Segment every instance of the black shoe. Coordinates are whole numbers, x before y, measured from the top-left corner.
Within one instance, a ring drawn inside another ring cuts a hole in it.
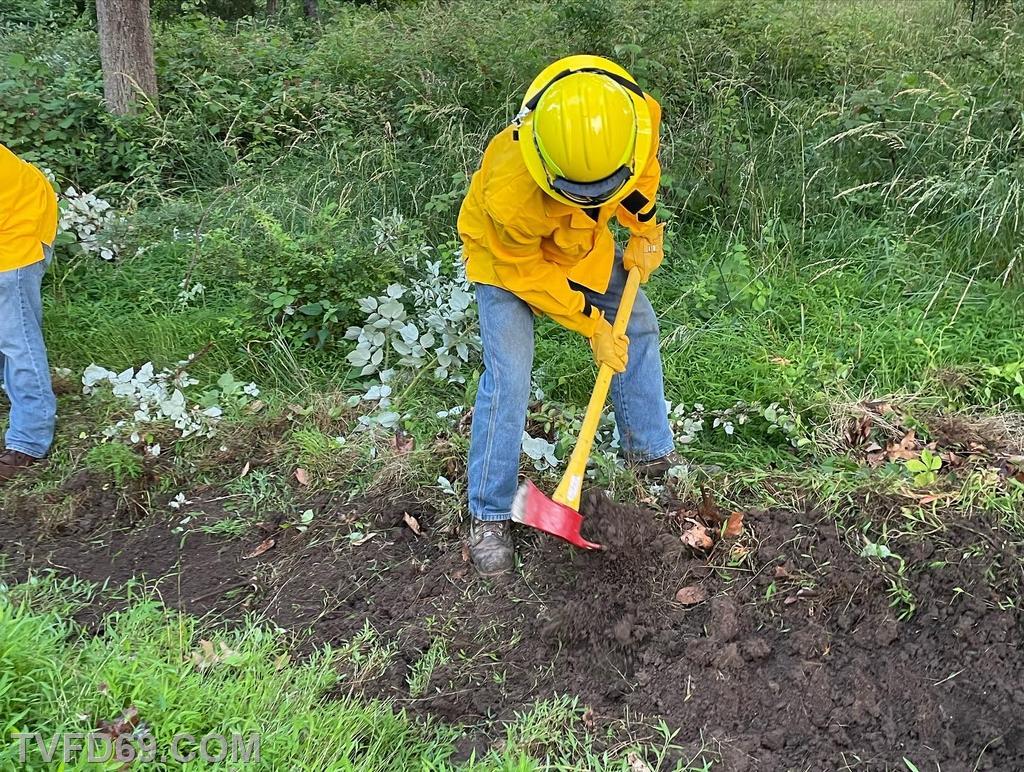
[[[467,544],[472,561],[480,577],[491,578],[510,574],[514,569],[514,549],[511,537],[511,522],[507,520],[501,521],[485,521],[473,517],[471,524]]]

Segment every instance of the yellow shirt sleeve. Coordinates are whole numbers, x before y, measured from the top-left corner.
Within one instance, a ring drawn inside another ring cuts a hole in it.
[[[57,223],[57,200],[53,187],[41,171],[19,158],[7,148],[0,144],[0,271],[14,270],[44,259],[43,244],[52,245],[56,237]]]

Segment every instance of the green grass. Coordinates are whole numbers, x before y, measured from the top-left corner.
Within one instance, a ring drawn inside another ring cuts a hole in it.
[[[103,113],[93,24],[60,5],[58,21],[0,29],[0,62],[17,53],[29,64],[0,78],[2,140],[56,172],[60,185],[99,188],[124,216],[122,260],[110,265],[61,245],[45,291],[50,361],[78,374],[92,362],[117,370],[153,361],[158,370],[204,350],[192,371],[207,388],[226,372],[262,387],[263,412],[232,411],[213,440],[166,441],[157,472],[161,492],[223,491],[227,514],[204,530],[232,537],[266,514],[301,515],[305,492],[381,493],[409,489],[436,500],[438,528],[458,525],[465,498],[440,495],[435,480],[445,474],[460,488],[467,439],[434,414],[473,401],[479,361],[466,368],[464,385],[401,373],[393,404],[416,447],[396,454],[390,435],[356,431],[361,406],[345,406],[369,384],[347,365],[345,328],[363,319],[355,301],[409,277],[405,259],[427,247],[452,270],[457,210],[485,142],[514,115],[521,92],[544,64],[583,49],[621,60],[663,104],[661,217],[670,222],[666,264],[647,288],[660,318],[667,398],[720,411],[739,402],[780,405],[800,418],[810,443],[797,450],[758,417],[733,434],[708,430],[682,450],[693,463],[721,466],[712,488],[730,506],[804,506],[810,498],[851,523],[866,492],[883,496],[903,492],[914,482],[902,464],[871,471],[836,452],[845,406],[865,398],[893,398],[912,423],[939,409],[977,411],[1010,419],[1024,410],[1014,373],[1024,358],[1024,171],[1020,159],[1024,25],[1018,4],[970,21],[965,4],[936,0],[574,0],[509,4],[490,0],[428,0],[377,7],[322,0],[323,26],[312,28],[289,15],[273,23],[174,14],[155,27],[161,91],[160,109],[118,120]],[[306,662],[278,664],[290,641],[254,623],[231,632],[173,613],[140,596],[92,638],[68,620],[84,591],[43,583],[0,594],[0,728],[76,729],[135,705],[158,736],[232,728],[266,732],[264,768],[380,769],[450,767],[453,733],[351,695],[339,672],[370,678],[391,662],[396,648],[371,630]],[[504,746],[469,769],[628,769],[627,757],[599,755],[579,729],[581,706],[570,696],[538,704],[507,729]],[[124,486],[143,473],[137,453],[100,435],[124,413],[115,400],[65,398],[54,460],[28,492],[49,496],[82,467]],[[586,403],[595,370],[585,342],[545,321],[539,327],[536,376],[549,411],[559,415]],[[998,485],[981,470],[947,484],[958,508],[995,513],[1007,530],[1024,535],[1024,486]],[[439,634],[409,675],[409,692],[421,695],[448,653]],[[283,314],[273,301],[283,292],[303,304],[338,308],[337,319]],[[936,526],[925,509],[911,507],[890,533],[895,540]],[[631,474],[603,468],[597,482],[625,499],[641,491]],[[204,637],[237,653],[200,671],[190,657]],[[680,483],[680,495],[695,498],[707,477],[698,473]],[[185,280],[207,288],[191,302],[178,299]],[[895,576],[891,598],[900,610],[909,605]],[[380,224],[395,211],[406,218],[401,229]],[[249,456],[271,458],[239,476]],[[309,472],[309,486],[296,486],[295,466]],[[305,340],[323,330],[322,347]]]
[[[458,728],[418,722],[382,703],[345,695],[344,671],[368,678],[394,654],[394,649],[379,643],[370,629],[338,649],[323,648],[300,662],[287,657],[289,638],[255,622],[230,631],[166,609],[143,593],[129,597],[126,610],[106,615],[103,633],[92,637],[70,620],[70,615],[89,599],[88,588],[42,578],[30,584],[0,589],[0,711],[3,718],[0,769],[50,769],[32,742],[28,762],[20,764],[14,732],[89,732],[101,721],[113,721],[134,706],[161,754],[170,754],[169,738],[182,733],[198,738],[208,734],[259,735],[260,763],[245,765],[245,769],[330,769],[335,770],[456,769],[451,759]],[[593,751],[591,736],[577,732],[583,708],[573,700],[559,698],[539,704],[508,726],[504,746],[463,767],[472,770],[627,769],[626,751],[604,754]],[[412,672],[409,689],[418,695],[445,648],[438,638]],[[631,749],[657,756],[671,745],[670,733],[660,748]],[[90,769],[83,756],[65,769]],[[202,765],[204,769],[233,769],[228,762]],[[176,762],[153,767],[164,769],[196,768]],[[181,744],[181,750],[198,751],[193,745]]]

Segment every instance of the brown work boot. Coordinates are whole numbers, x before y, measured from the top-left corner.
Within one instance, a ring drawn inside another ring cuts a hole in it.
[[[651,480],[658,481],[664,479],[670,469],[683,463],[681,458],[674,450],[664,456],[650,460],[637,462],[633,464],[634,471],[639,475]]]
[[[0,485],[4,484],[23,473],[31,466],[41,460],[22,452],[8,449],[0,453]]]
[[[511,535],[511,522],[507,520],[501,521],[488,521],[472,518],[467,544],[471,559],[479,575],[486,578],[494,578],[512,573],[514,566],[514,550]]]

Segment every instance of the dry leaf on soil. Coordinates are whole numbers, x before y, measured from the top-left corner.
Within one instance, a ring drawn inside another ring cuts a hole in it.
[[[877,443],[871,443],[864,449],[866,461],[870,467],[875,468],[879,467],[886,460],[886,451]]]
[[[295,469],[295,477],[299,484],[303,486],[307,486],[309,481],[309,475],[306,469],[300,468]]]
[[[866,408],[879,415],[886,415],[895,412],[890,402],[883,400],[875,400],[862,403]]]
[[[651,772],[651,768],[646,763],[636,752],[630,752],[627,756],[627,762],[629,765],[629,772]]]
[[[418,536],[422,535],[421,529],[418,520],[407,512],[403,514],[403,520],[413,533]]]
[[[870,416],[864,416],[859,419],[852,419],[846,431],[846,441],[848,446],[852,448],[858,447],[866,442],[870,437],[873,426],[873,422]]]
[[[744,512],[734,511],[729,516],[723,532],[723,536],[728,539],[734,539],[739,537],[743,531]]]
[[[275,545],[276,541],[272,538],[267,538],[261,542],[256,548],[249,553],[243,556],[242,559],[245,560],[257,557],[265,553]]]
[[[702,499],[697,511],[698,515],[709,525],[716,526],[720,523],[722,519],[712,494],[702,487],[701,491],[702,495]]]
[[[784,600],[784,605],[790,605],[797,602],[798,600],[805,599],[814,598],[818,596],[818,591],[812,588],[802,588],[797,591],[797,593],[788,597]]]
[[[917,442],[915,430],[911,430],[897,443],[890,444],[886,451],[886,456],[890,461],[901,460],[907,460],[913,458],[917,458],[919,454],[917,450],[919,443]]]
[[[921,506],[925,506],[943,500],[954,500],[958,497],[956,493],[930,493],[918,497],[918,504]]]
[[[676,602],[688,606],[695,605],[706,600],[707,595],[705,590],[701,587],[697,585],[692,585],[681,588],[677,591],[675,595]]]
[[[123,711],[121,716],[111,721],[101,721],[97,729],[97,733],[110,739],[115,739],[123,735],[132,733],[139,724],[139,714],[138,709],[134,706],[130,706]]]
[[[701,550],[708,550],[713,547],[714,541],[705,526],[695,523],[682,534],[681,539],[683,544],[694,549]]]
[[[239,478],[243,478],[247,475],[250,470],[250,463],[248,460],[244,465],[240,473]]]
[[[413,436],[400,432],[392,437],[391,442],[392,448],[397,455],[406,455],[414,449],[415,441]]]

